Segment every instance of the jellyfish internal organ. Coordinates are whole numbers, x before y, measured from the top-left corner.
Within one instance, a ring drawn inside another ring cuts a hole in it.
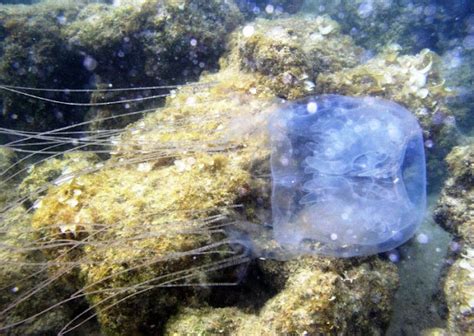
[[[319,254],[343,257],[372,254],[390,250],[402,244],[411,237],[423,218],[426,206],[426,187],[425,158],[421,128],[413,115],[400,105],[382,99],[367,97],[349,97],[334,95],[325,95],[288,103],[278,109],[270,121],[272,188],[272,216],[274,237],[281,247],[295,254]]]

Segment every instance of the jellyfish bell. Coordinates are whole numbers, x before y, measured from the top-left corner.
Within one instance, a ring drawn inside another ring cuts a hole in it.
[[[426,188],[425,161],[422,132],[415,117],[407,110],[399,105],[382,99],[367,97],[361,98],[327,95],[288,103],[279,109],[271,119],[270,126],[272,153],[271,161],[272,177],[272,221],[275,239],[283,246],[297,254],[320,254],[344,257],[374,254],[387,251],[399,246],[410,238],[422,221],[426,205]],[[307,109],[308,105],[317,103],[318,109],[316,114]]]

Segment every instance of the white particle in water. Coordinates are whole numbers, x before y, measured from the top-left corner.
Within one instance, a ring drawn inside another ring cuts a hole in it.
[[[313,114],[317,112],[318,106],[316,102],[310,102],[308,103],[306,108],[307,108],[308,113]]]
[[[426,140],[425,143],[425,147],[430,148],[432,148],[434,144],[432,140]]]
[[[396,252],[390,252],[388,256],[390,261],[394,263],[400,262],[399,261],[399,254]]]
[[[331,240],[335,241],[336,240],[338,239],[338,235],[336,233],[332,233],[330,236]]]
[[[197,40],[193,38],[193,39],[190,40],[190,45],[194,47],[197,46]]]
[[[86,56],[83,61],[83,66],[89,71],[94,71],[96,68],[98,64],[98,63],[95,59],[90,56]]]
[[[255,29],[253,25],[248,25],[243,28],[242,32],[245,38],[246,37],[250,37],[254,34],[255,30]]]
[[[270,4],[269,4],[265,7],[265,11],[269,14],[272,14],[274,11],[274,6]]]
[[[419,242],[417,243],[423,244],[427,244],[429,242],[429,238],[426,234],[422,233],[421,233],[417,235],[416,240]]]

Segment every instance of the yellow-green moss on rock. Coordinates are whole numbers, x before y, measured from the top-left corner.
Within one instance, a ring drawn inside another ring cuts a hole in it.
[[[271,90],[277,96],[292,99],[314,93],[316,75],[320,73],[332,72],[356,66],[364,49],[357,47],[349,36],[341,34],[339,25],[333,20],[326,16],[314,17],[295,16],[295,17],[272,20],[258,19],[249,25],[253,30],[253,34],[244,34],[242,30],[235,31],[229,43],[231,49],[229,56],[221,61],[221,65],[238,66],[242,71],[255,73],[260,85]]]
[[[446,159],[449,168],[450,176],[446,181],[436,208],[434,214],[435,218],[438,223],[468,246],[474,247],[474,191],[473,187],[474,179],[474,145],[469,145],[452,148],[453,149]]]
[[[447,328],[450,335],[470,335],[474,334],[474,287],[473,283],[474,275],[474,251],[471,246],[465,249],[464,254],[450,267],[444,283],[444,290],[448,311]]]
[[[275,269],[287,277],[285,284],[275,296],[267,301],[258,312],[245,312],[235,308],[214,308],[207,307],[182,310],[167,323],[165,335],[175,335],[188,332],[200,335],[218,334],[231,335],[269,335],[294,334],[303,335],[322,334],[326,335],[381,334],[388,323],[391,311],[391,299],[398,282],[396,267],[376,258],[368,259],[361,262],[346,262],[321,258],[307,257],[285,263],[280,263]],[[373,313],[377,316],[375,321],[370,318]]]
[[[473,186],[474,176],[474,148],[473,144],[454,148],[446,159],[448,164],[450,175],[444,185],[434,213],[435,220],[455,237],[455,246],[460,246],[453,251],[454,264],[448,270],[443,282],[443,288],[447,309],[447,331],[449,335],[469,335],[474,333],[474,287],[473,283],[474,275],[474,192]]]

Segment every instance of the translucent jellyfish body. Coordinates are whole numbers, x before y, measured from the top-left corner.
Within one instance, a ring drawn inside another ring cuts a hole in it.
[[[270,123],[272,186],[272,215],[274,239],[291,254],[322,254],[346,257],[378,253],[395,248],[410,238],[423,219],[426,205],[426,187],[425,158],[421,128],[413,115],[400,105],[381,99],[367,97],[363,98],[330,95],[310,98],[286,104],[277,110]]]

